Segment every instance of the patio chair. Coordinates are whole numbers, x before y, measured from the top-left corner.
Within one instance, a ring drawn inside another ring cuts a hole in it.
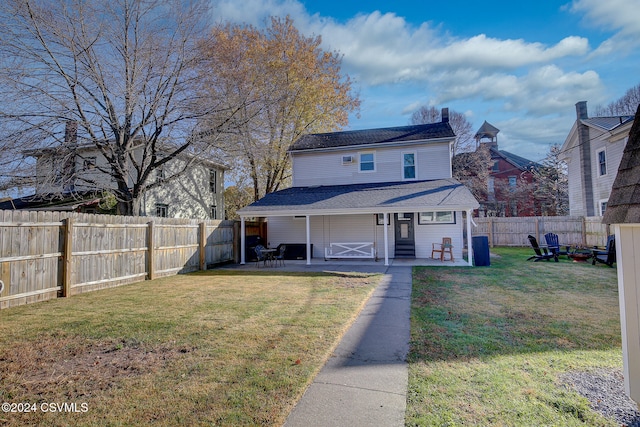
[[[283,245],[283,244],[279,246],[279,253],[274,258],[274,260],[277,266],[278,261],[280,262],[283,267],[284,265],[284,259],[286,249],[286,245]]]
[[[569,253],[570,245],[564,245],[560,245],[558,235],[554,233],[548,233],[544,235],[548,250],[552,252],[556,257],[560,255],[568,255]],[[563,251],[561,248],[563,246],[566,248]]]
[[[267,258],[265,253],[263,253],[264,246],[260,245],[255,246],[256,258],[256,267],[259,267],[259,263],[262,261],[266,266],[266,262]]]
[[[440,253],[439,257],[440,261],[444,261],[444,257],[445,253],[448,253],[451,261],[454,261],[452,250],[453,246],[452,245],[452,239],[449,237],[442,237],[442,243],[432,243],[432,251],[431,258],[437,258],[433,255],[436,253]]]
[[[597,262],[603,263],[613,268],[613,264],[616,263],[615,235],[609,235],[607,239],[607,243],[604,250],[596,249],[598,248],[592,250],[593,257],[592,258],[592,265],[596,265]]]
[[[546,246],[539,246],[536,238],[532,235],[528,235],[528,239],[530,243],[534,250],[535,254],[527,259],[527,261],[532,259],[536,262],[543,260],[549,261],[547,260],[553,259],[558,263],[558,257],[553,252],[549,252]]]

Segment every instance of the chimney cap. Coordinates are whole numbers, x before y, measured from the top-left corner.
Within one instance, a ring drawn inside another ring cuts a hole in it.
[[[441,119],[443,123],[449,122],[449,110],[447,107],[443,107],[441,111]]]

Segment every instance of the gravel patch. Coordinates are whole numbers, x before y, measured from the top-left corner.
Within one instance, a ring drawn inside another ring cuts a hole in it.
[[[616,421],[620,426],[635,427],[640,427],[640,412],[636,403],[625,394],[623,375],[620,369],[599,369],[591,371],[573,371],[562,375],[559,379],[563,385],[576,391],[590,401],[592,409],[607,418]]]

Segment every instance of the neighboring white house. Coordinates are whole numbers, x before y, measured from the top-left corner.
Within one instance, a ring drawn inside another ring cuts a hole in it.
[[[576,103],[576,121],[573,125],[561,149],[563,159],[568,167],[568,184],[570,215],[575,216],[600,216],[605,212],[613,183],[628,137],[634,116],[630,115],[605,117],[588,117],[586,100]]]
[[[443,237],[452,237],[454,258],[461,259],[465,242],[471,252],[471,233],[467,233],[467,242],[463,236],[464,220],[470,230],[471,211],[480,205],[464,185],[452,178],[451,166],[452,148],[455,135],[448,121],[448,110],[443,108],[442,123],[305,135],[295,142],[288,150],[292,160],[293,179],[291,188],[268,194],[258,201],[240,210],[242,236],[241,245],[245,245],[244,226],[246,218],[262,217],[267,219],[268,245],[274,247],[280,244],[306,244],[307,263],[311,263],[311,258],[340,257],[341,252],[346,257],[371,254],[388,262],[389,258],[430,258],[433,243],[441,243]],[[243,246],[241,263],[245,262],[245,250]],[[358,247],[351,252],[344,248]]]
[[[626,147],[616,175],[611,194],[609,206],[603,218],[603,223],[612,224],[615,232],[617,271],[620,306],[624,376],[625,388],[628,395],[640,404],[640,106],[638,106],[637,116],[630,131],[630,137]]]
[[[98,204],[105,191],[116,188],[116,184],[108,172],[110,167],[107,161],[94,144],[75,144],[71,146],[28,151],[25,155],[36,158],[36,179],[35,194],[2,203],[0,209],[59,210],[70,210],[92,213],[98,212]],[[155,170],[155,175],[150,179],[159,181],[159,185],[147,190],[143,196],[139,215],[180,218],[224,219],[224,176],[225,166],[215,162],[199,159],[188,166],[187,171],[174,177],[172,176],[182,170],[193,158],[183,155],[172,160]]]

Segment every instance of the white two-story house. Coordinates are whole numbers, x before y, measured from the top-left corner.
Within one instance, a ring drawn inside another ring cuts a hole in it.
[[[601,216],[605,212],[612,187],[625,147],[627,143],[634,116],[630,115],[599,117],[588,117],[586,100],[576,103],[576,119],[561,149],[562,159],[566,162],[568,170],[568,183],[570,216]]]
[[[0,209],[15,209],[73,211],[88,213],[104,213],[105,195],[117,186],[110,174],[110,165],[94,144],[69,144],[65,146],[28,151],[24,155],[36,158],[35,194],[1,203]],[[195,159],[187,155],[183,155],[171,160],[155,170],[154,176],[150,177],[154,185],[144,193],[138,215],[177,218],[224,219],[224,172],[227,168],[225,165],[204,159]],[[133,150],[134,156],[139,155],[138,150]]]
[[[464,246],[471,248],[471,232],[467,234],[465,243],[463,231],[465,220],[470,231],[471,211],[479,207],[478,202],[467,188],[452,177],[451,167],[452,147],[455,135],[448,121],[448,110],[443,108],[442,123],[305,135],[290,146],[293,176],[292,187],[272,193],[239,211],[243,247],[245,242],[245,219],[257,217],[267,218],[268,245],[274,247],[282,244],[305,243],[307,264],[314,258],[319,258],[373,254],[375,258],[384,259],[387,266],[392,258],[429,258],[432,254],[433,243],[441,243],[444,236],[452,238],[454,259],[461,260]],[[245,262],[245,247],[241,251],[241,263]],[[472,257],[468,256],[470,266]]]

